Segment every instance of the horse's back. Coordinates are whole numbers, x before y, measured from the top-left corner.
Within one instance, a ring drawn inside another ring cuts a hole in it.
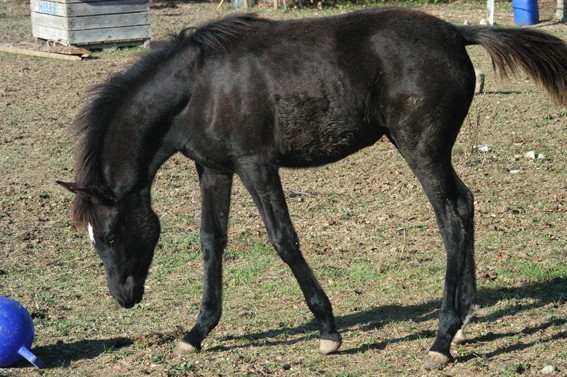
[[[396,9],[383,9],[351,13],[328,18],[262,23],[234,42],[226,54],[217,54],[204,62],[197,94],[201,125],[225,141],[219,150],[230,150],[234,156],[268,152],[283,166],[310,166],[333,162],[375,142],[398,121],[399,113],[409,103],[438,101],[437,97],[453,92],[463,94],[470,89],[470,62],[456,30],[450,25],[425,13]],[[465,78],[449,77],[464,71]]]

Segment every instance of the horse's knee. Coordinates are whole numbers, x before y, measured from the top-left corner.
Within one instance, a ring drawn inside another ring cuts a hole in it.
[[[270,240],[271,243],[278,254],[286,264],[291,264],[297,261],[302,258],[299,247],[299,241],[294,231],[289,232],[279,232],[276,234],[271,235]]]

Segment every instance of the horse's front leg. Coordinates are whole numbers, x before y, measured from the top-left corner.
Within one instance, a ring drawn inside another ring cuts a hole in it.
[[[319,325],[320,331],[320,353],[327,354],[334,352],[340,347],[342,339],[336,328],[331,303],[301,253],[297,236],[289,216],[288,210],[277,167],[254,159],[251,159],[240,164],[238,173],[243,183],[251,194],[259,210],[266,227],[270,241],[283,261],[289,266],[299,284],[309,308],[314,315]]]
[[[178,350],[184,352],[190,352],[201,349],[201,342],[218,323],[222,312],[222,255],[227,242],[227,232],[232,180],[232,174],[228,175],[218,174],[197,164],[197,170],[199,175],[202,200],[200,238],[204,264],[204,280],[203,293],[200,311],[195,325],[183,338],[179,344]]]

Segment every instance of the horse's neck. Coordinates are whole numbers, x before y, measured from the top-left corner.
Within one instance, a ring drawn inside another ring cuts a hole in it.
[[[154,101],[133,103],[128,106],[129,111],[124,111],[116,116],[108,130],[104,143],[102,171],[106,182],[110,183],[112,190],[119,195],[138,189],[150,187],[158,168],[172,155],[180,150],[173,133],[171,109],[163,106],[180,106],[164,100],[162,105],[159,98]]]

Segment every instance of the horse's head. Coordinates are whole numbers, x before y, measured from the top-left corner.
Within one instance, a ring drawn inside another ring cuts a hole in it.
[[[78,221],[86,224],[91,241],[103,261],[111,295],[125,308],[130,308],[141,301],[144,293],[144,283],[148,273],[160,232],[160,225],[158,217],[152,209],[149,192],[136,192],[120,198],[116,198],[110,193],[100,189],[78,187],[73,183],[57,182],[75,194],[75,214]]]

